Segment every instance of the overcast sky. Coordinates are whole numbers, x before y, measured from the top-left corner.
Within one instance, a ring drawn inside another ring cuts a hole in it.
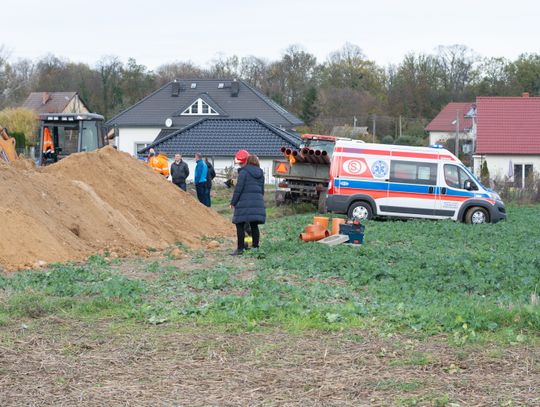
[[[125,62],[130,57],[152,69],[166,62],[190,60],[204,67],[219,54],[244,56],[253,55],[271,60],[277,59],[288,45],[299,44],[323,62],[330,52],[349,42],[360,46],[366,55],[380,64],[397,63],[409,51],[430,52],[438,45],[465,44],[482,56],[502,56],[512,59],[525,52],[540,53],[540,0],[457,0],[449,1],[425,0],[310,0],[199,0],[195,1],[173,0],[133,0],[127,1],[105,0],[1,0],[0,44],[10,51],[10,59],[27,58],[34,59],[50,53],[73,61],[93,64],[103,56],[117,55]]]

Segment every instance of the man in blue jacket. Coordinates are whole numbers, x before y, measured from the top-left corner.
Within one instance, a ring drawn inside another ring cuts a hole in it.
[[[196,163],[195,174],[194,180],[198,199],[201,203],[207,206],[210,206],[207,200],[207,180],[208,168],[205,162],[203,161],[201,153],[196,153],[195,156]]]

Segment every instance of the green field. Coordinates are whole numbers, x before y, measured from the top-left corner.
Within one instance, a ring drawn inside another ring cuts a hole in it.
[[[50,320],[61,321],[61,332],[74,326],[86,336],[107,328],[105,336],[114,342],[126,334],[136,337],[181,333],[206,337],[229,335],[236,341],[246,335],[262,336],[271,350],[276,336],[305,340],[320,335],[322,341],[333,342],[337,350],[350,343],[381,340],[390,342],[382,347],[386,353],[395,341],[400,346],[411,341],[429,347],[436,343],[439,351],[413,350],[388,362],[388,369],[434,365],[437,352],[472,352],[482,346],[501,357],[513,347],[527,354],[532,347],[538,353],[540,325],[540,307],[538,293],[540,282],[540,206],[509,206],[507,221],[492,225],[470,226],[450,221],[392,220],[367,222],[364,245],[359,247],[341,246],[330,248],[317,243],[302,243],[297,236],[313,215],[294,215],[272,220],[263,228],[262,248],[241,258],[229,257],[231,242],[222,242],[222,248],[213,251],[189,250],[179,245],[185,251],[185,258],[173,259],[167,251],[149,258],[117,259],[94,257],[84,264],[53,265],[47,270],[0,275],[0,333],[5,349],[17,349],[17,340],[35,335],[45,339],[59,334],[50,330]],[[456,398],[452,391],[406,378],[391,377],[372,383],[372,394],[389,394],[393,404],[447,405]],[[516,394],[507,399],[536,403],[540,401]],[[540,373],[534,357],[530,372]],[[254,361],[261,358],[254,350]]]
[[[311,219],[310,215],[293,216],[270,222],[264,229],[263,249],[248,254],[242,261],[233,262],[226,257],[221,261],[205,265],[206,254],[201,251],[188,251],[191,264],[201,267],[181,267],[168,260],[167,254],[144,264],[143,271],[156,278],[149,279],[132,278],[118,259],[111,263],[100,257],[91,258],[85,265],[56,265],[45,271],[19,273],[0,278],[0,287],[4,292],[0,313],[0,322],[7,324],[11,318],[58,313],[80,316],[113,315],[142,322],[192,322],[223,325],[228,329],[248,331],[272,327],[296,330],[313,329],[329,330],[352,326],[375,326],[386,331],[408,330],[429,335],[442,332],[455,333],[459,339],[472,339],[480,332],[499,332],[510,339],[540,330],[540,308],[537,303],[540,280],[540,228],[532,226],[540,215],[540,207],[510,208],[510,221],[473,227],[449,221],[372,221],[367,225],[365,243],[362,247],[339,246],[331,248],[315,243],[301,243],[297,235]],[[247,273],[249,278],[238,278],[237,273]]]

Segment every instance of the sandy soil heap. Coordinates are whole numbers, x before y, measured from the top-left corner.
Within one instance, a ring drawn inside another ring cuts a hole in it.
[[[95,152],[75,154],[45,168],[35,169],[23,162],[0,165],[0,267],[8,270],[34,266],[38,261],[57,262],[72,260],[81,260],[103,249],[114,251],[121,255],[142,254],[149,247],[164,248],[178,241],[192,247],[198,246],[202,236],[233,236],[232,225],[212,210],[200,204],[190,195],[180,190],[141,162],[108,146]]]

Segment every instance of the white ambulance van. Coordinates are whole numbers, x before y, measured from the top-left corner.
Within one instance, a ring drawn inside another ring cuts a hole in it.
[[[394,145],[363,143],[353,141],[337,140],[332,157],[327,203],[327,211],[344,214],[359,219],[370,219],[376,216],[439,219],[452,219],[472,224],[493,223],[506,218],[506,209],[498,194],[482,185],[478,179],[451,153],[443,148],[402,146]]]

